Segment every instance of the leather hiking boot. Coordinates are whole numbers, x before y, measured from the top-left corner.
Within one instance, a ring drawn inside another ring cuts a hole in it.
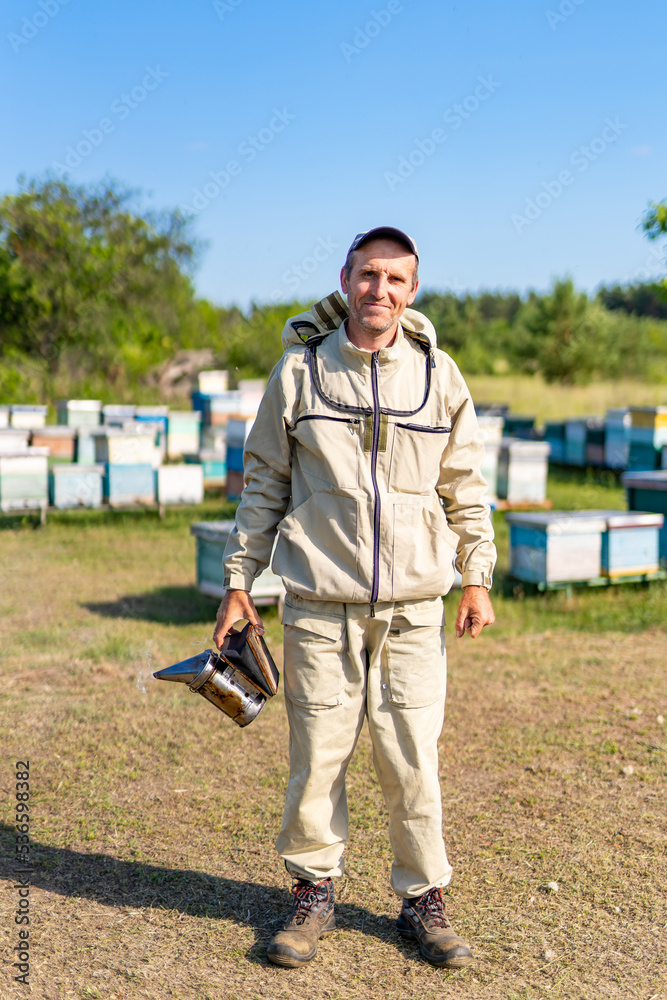
[[[336,929],[334,910],[334,886],[331,878],[314,883],[303,879],[298,879],[292,887],[292,892],[294,897],[292,914],[282,930],[278,931],[269,944],[267,956],[272,963],[289,968],[298,968],[310,962],[316,956],[318,939]]]
[[[409,899],[404,897],[401,912],[397,921],[397,928],[402,935],[416,938],[419,942],[421,954],[430,962],[438,966],[450,969],[463,968],[472,962],[472,955],[469,945],[454,932],[446,915],[441,887],[434,887],[419,897]]]

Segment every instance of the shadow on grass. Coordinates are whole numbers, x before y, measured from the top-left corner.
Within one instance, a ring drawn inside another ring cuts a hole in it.
[[[72,898],[85,898],[105,906],[172,910],[195,917],[229,920],[254,928],[256,939],[245,956],[252,962],[267,966],[266,948],[271,937],[280,927],[291,910],[291,894],[285,889],[221,877],[187,869],[177,869],[137,862],[123,861],[104,854],[87,854],[64,848],[58,848],[32,841],[31,849],[31,868],[27,869],[12,858],[15,831],[13,827],[0,823],[0,838],[3,848],[0,864],[0,877],[12,882],[27,878],[30,887]],[[418,953],[410,943],[404,944],[396,932],[394,916],[378,915],[356,904],[336,903],[336,917],[339,930],[359,930],[380,940],[392,943],[408,957],[418,958]]]
[[[125,596],[111,602],[92,602],[83,604],[88,610],[103,617],[118,618],[135,618],[165,624],[174,624],[178,625],[208,623],[214,619],[219,600],[202,594],[193,586],[167,586],[150,592]]]

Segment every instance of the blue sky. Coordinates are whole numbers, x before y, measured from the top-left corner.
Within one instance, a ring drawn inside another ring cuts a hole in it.
[[[420,0],[322,3],[221,0],[96,4],[75,0],[23,0],[1,11],[3,143],[0,159],[0,191],[15,191],[19,173],[31,176],[65,168],[77,183],[111,176],[144,191],[147,207],[192,207],[196,234],[208,243],[196,275],[198,292],[222,304],[319,296],[337,287],[340,264],[355,233],[378,224],[397,225],[411,233],[420,246],[422,286],[437,289],[546,288],[555,277],[570,273],[578,285],[591,291],[602,282],[637,280],[665,271],[662,246],[646,242],[636,227],[649,200],[667,196],[663,41],[667,17],[662,0],[633,5],[617,0],[471,0],[454,4]]]

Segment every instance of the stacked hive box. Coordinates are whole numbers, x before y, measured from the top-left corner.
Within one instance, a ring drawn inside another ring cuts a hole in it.
[[[595,464],[602,464],[604,456],[603,418],[596,416],[581,417],[565,420],[565,454],[564,459],[566,464],[577,466],[585,466],[590,458],[595,458]]]
[[[607,409],[605,421],[604,459],[606,467],[612,469],[623,469],[627,467],[629,447],[630,413],[628,408]]]
[[[504,419],[501,415],[479,414],[478,421],[481,435],[485,445],[485,454],[481,471],[488,484],[488,490],[487,501],[491,506],[495,506],[497,499],[498,462],[504,423]]]
[[[199,504],[203,501],[204,489],[203,469],[201,464],[162,465],[155,471],[157,500],[161,505],[178,504]]]
[[[224,594],[222,557],[227,540],[234,526],[234,521],[202,522],[191,525],[191,532],[197,540],[197,586],[201,592],[214,597],[220,597]],[[281,579],[270,570],[266,568],[254,582],[250,592],[254,602],[258,604],[274,603],[284,597],[284,590]]]
[[[20,451],[24,451],[28,448],[30,435],[30,431],[13,428],[4,428],[0,430],[0,454],[15,453]]]
[[[667,445],[667,407],[663,406],[655,407],[630,407],[630,414],[628,471],[635,472],[659,470],[661,463],[661,453],[663,446]]]
[[[585,581],[601,577],[602,536],[606,526],[603,517],[582,518],[567,512],[555,511],[535,513],[512,513],[507,515],[507,522],[510,528],[510,572],[517,579],[540,585]]]
[[[56,403],[58,424],[76,428],[84,428],[100,426],[101,421],[102,403],[98,400],[61,400]]]
[[[504,416],[504,433],[506,437],[524,440],[532,440],[535,436],[535,417],[516,414],[506,413]]]
[[[626,489],[629,511],[648,511],[653,513],[662,514],[667,520],[667,470],[659,470],[654,472],[635,473],[627,472],[621,477],[623,485]],[[667,568],[667,524],[663,522],[659,535],[659,555],[661,564]]]
[[[199,452],[198,456],[187,456],[186,461],[190,463],[198,463],[201,465],[203,477],[203,484],[205,488],[212,488],[225,487],[227,475],[226,460],[226,454],[223,452],[201,448]]]
[[[8,406],[0,406],[0,429],[4,429],[9,427],[10,411]]]
[[[77,430],[71,427],[55,425],[33,430],[31,434],[31,444],[35,447],[47,447],[50,458],[63,461],[73,462],[75,456],[76,438]]]
[[[53,466],[49,472],[49,496],[51,505],[60,509],[67,509],[80,507],[95,508],[102,506],[105,465],[87,465],[75,463],[58,465]]]
[[[546,495],[549,449],[549,445],[545,442],[503,438],[500,446],[497,483],[498,497],[512,503],[544,503]]]
[[[243,454],[246,440],[255,419],[254,417],[241,417],[231,418],[227,423],[227,450],[226,454],[227,474],[227,499],[232,500],[238,500],[241,495],[244,483],[243,476]]]
[[[48,502],[48,450],[44,448],[26,448],[0,453],[0,510],[5,511],[45,509]]]
[[[168,417],[167,444],[167,453],[169,458],[182,458],[187,455],[191,455],[199,453],[200,441],[201,415],[198,411],[170,411]]]
[[[94,435],[96,464],[103,463],[105,467],[104,486],[104,498],[113,507],[153,504],[155,500],[154,469],[155,444],[152,431],[139,430],[129,431],[110,426]]]
[[[135,419],[136,410],[136,406],[131,404],[105,404],[102,409],[102,422],[104,426],[111,427],[122,427],[124,423]]]
[[[565,463],[565,421],[552,421],[545,423],[544,431],[544,441],[549,444],[550,451],[549,454],[549,460],[556,463]]]
[[[656,573],[659,567],[659,531],[663,525],[663,515],[647,512],[623,511],[612,509],[592,509],[572,512],[568,516],[585,520],[603,520],[605,525],[602,541],[600,572],[596,575],[615,579]]]
[[[48,407],[40,405],[10,405],[10,426],[19,429],[24,429],[31,430],[41,428],[45,426]]]

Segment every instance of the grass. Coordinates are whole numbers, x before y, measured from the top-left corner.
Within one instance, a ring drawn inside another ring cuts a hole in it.
[[[547,420],[556,420],[570,417],[605,413],[608,408],[647,405],[665,405],[667,398],[667,385],[629,380],[607,381],[578,386],[549,385],[539,376],[518,375],[494,376],[467,375],[466,379],[474,400],[481,402],[509,403],[512,412],[536,415],[538,425]]]
[[[212,500],[204,509],[169,511],[162,523],[154,514],[57,514],[43,531],[9,520],[0,532],[0,739],[4,748],[0,921],[5,959],[0,998],[22,996],[26,991],[12,980],[10,949],[16,942],[12,812],[15,760],[30,757],[34,873],[31,888],[31,994],[50,1000],[64,998],[220,1000],[309,996],[334,1000],[457,996],[465,1000],[665,999],[667,854],[664,835],[667,702],[664,683],[667,595],[664,585],[515,597],[506,582],[507,536],[503,515],[495,516],[500,557],[495,602],[498,624],[475,642],[448,637],[450,671],[447,716],[440,748],[447,846],[456,873],[447,895],[454,927],[472,942],[476,963],[463,973],[447,973],[430,967],[393,930],[398,905],[390,891],[386,814],[372,768],[370,743],[364,731],[348,777],[352,837],[347,852],[347,874],[337,888],[339,931],[322,942],[316,962],[303,970],[281,971],[266,963],[265,946],[289,907],[287,879],[274,849],[287,777],[287,729],[280,693],[252,726],[242,731],[187,689],[153,681],[151,671],[209,646],[216,602],[196,593],[190,521],[225,517],[231,512]],[[623,494],[614,478],[566,473],[551,476],[548,490],[556,506],[623,506]],[[280,628],[275,611],[267,610],[268,638],[280,662]],[[456,595],[446,599],[449,622],[455,617]]]

